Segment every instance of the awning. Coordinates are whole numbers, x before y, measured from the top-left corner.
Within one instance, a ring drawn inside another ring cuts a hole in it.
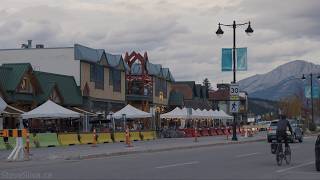
[[[23,119],[36,118],[52,119],[65,118],[79,118],[81,114],[77,112],[73,111],[70,110],[59,105],[55,103],[50,100],[49,100],[38,107],[26,113],[23,113],[22,116]]]

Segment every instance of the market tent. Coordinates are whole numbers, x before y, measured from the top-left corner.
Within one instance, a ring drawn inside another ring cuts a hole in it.
[[[123,117],[123,114],[125,114],[126,118],[132,118],[130,119],[139,118],[145,118],[152,117],[151,113],[148,113],[140,110],[134,107],[129,104],[120,110],[114,113],[112,117],[116,119],[119,119]]]
[[[0,96],[0,113],[2,113],[7,106],[7,104]]]
[[[215,113],[215,114],[214,118],[217,119],[233,119],[233,116],[231,116],[226,113],[222,110],[216,111],[218,110],[214,111]]]
[[[55,103],[50,100],[47,101],[38,107],[28,112],[24,113],[21,115],[23,119],[36,118],[52,119],[63,118],[79,118],[81,114],[65,108]]]
[[[184,116],[182,109],[181,109],[178,107],[177,107],[171,111],[160,115],[161,120],[163,118],[173,119],[176,118],[183,118]]]

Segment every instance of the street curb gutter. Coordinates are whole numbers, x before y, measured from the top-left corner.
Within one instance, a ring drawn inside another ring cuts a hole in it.
[[[203,144],[199,145],[195,144],[195,145],[184,146],[165,148],[155,149],[135,150],[125,151],[119,152],[105,153],[101,153],[84,155],[70,156],[64,159],[67,160],[82,160],[99,158],[104,157],[109,157],[126,155],[137,154],[147,153],[160,152],[177,150],[186,149],[193,149],[206,147],[210,147],[226,145],[239,144],[243,144],[257,142],[266,141],[266,138],[262,138],[260,139],[244,141],[238,141],[234,142],[232,141],[228,142],[224,142],[207,144]]]

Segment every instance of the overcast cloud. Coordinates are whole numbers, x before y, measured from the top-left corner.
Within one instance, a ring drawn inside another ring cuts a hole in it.
[[[122,53],[134,50],[142,52],[147,51],[151,62],[158,63],[170,68],[176,80],[193,80],[200,82],[207,76],[212,83],[228,82],[232,81],[232,74],[220,71],[220,65],[221,47],[232,47],[232,29],[223,27],[225,33],[222,38],[216,37],[215,32],[219,22],[227,24],[235,20],[240,23],[251,21],[254,32],[253,36],[248,36],[244,33],[245,27],[237,28],[237,47],[248,47],[248,56],[249,68],[247,72],[238,72],[238,80],[257,74],[266,73],[281,64],[298,59],[302,59],[320,64],[320,33],[319,12],[320,0],[217,0],[30,0],[26,1],[16,0],[1,0],[0,15],[0,48],[17,48],[28,39],[33,39],[35,43],[43,43],[46,47],[69,46],[78,43],[96,48],[103,48],[112,53]]]

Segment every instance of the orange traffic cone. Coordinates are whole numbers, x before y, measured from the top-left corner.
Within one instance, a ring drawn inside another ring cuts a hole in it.
[[[129,129],[127,126],[125,133],[126,139],[126,143],[127,147],[133,147],[132,143],[131,145],[130,134]]]
[[[94,127],[93,132],[93,142],[92,147],[96,147],[97,145],[97,139],[96,130]]]

